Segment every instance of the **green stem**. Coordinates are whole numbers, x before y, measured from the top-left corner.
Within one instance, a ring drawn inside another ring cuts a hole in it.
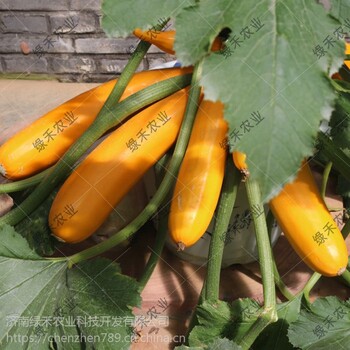
[[[28,197],[16,208],[0,218],[0,226],[4,224],[15,225],[35,210],[40,204],[46,198],[62,179],[66,178],[66,174],[70,172],[72,167],[75,163],[87,150],[93,143],[107,131],[118,124],[131,114],[146,106],[170,95],[188,85],[191,74],[187,75],[182,75],[158,82],[134,94],[120,102],[112,112],[104,115],[105,118],[101,117],[95,120],[85,133],[72,145],[52,170]]]
[[[350,162],[350,158],[339,148],[335,146],[328,136],[321,132],[318,134],[319,146],[318,146],[320,150],[327,158],[331,160],[334,166],[346,179],[350,181],[350,168],[349,166]]]
[[[238,343],[242,348],[242,350],[248,350],[252,349],[252,345],[260,333],[270,324],[277,321],[277,314],[275,309],[268,309],[264,308],[260,315],[259,315],[257,319]]]
[[[310,293],[312,289],[318,281],[322,276],[322,275],[316,272],[315,271],[304,287],[301,292],[302,293],[303,293],[305,299],[310,306],[311,304],[310,297]]]
[[[157,233],[154,246],[150,256],[144,270],[142,275],[139,280],[140,290],[141,291],[144,289],[150,278],[158,262],[160,256],[164,247],[167,235],[168,221],[168,215],[170,207],[169,203],[171,202],[171,191],[169,191],[163,203],[164,205],[161,210],[159,210],[157,214],[159,219],[157,229]],[[172,154],[168,152],[154,165],[155,174],[155,178],[157,189],[164,177],[166,169],[171,159]]]
[[[0,193],[8,193],[21,191],[28,188],[36,185],[42,181],[48,173],[49,175],[50,171],[52,171],[53,167],[51,167],[35,175],[25,179],[12,182],[8,183],[0,184]]]
[[[294,296],[289,290],[283,281],[279,273],[275,260],[273,258],[273,264],[274,280],[276,285],[281,293],[286,299],[290,301],[291,300],[295,297]]]
[[[201,63],[195,66],[192,79],[188,102],[186,108],[185,115],[171,161],[163,180],[158,189],[153,197],[141,213],[128,225],[116,234],[104,241],[94,246],[67,258],[70,266],[79,262],[92,258],[105,252],[123,242],[129,238],[151,218],[155,213],[158,208],[165,199],[167,194],[172,187],[175,181],[181,163],[187,147],[196,113],[198,108],[198,104],[200,93],[199,79],[201,75],[202,67]]]
[[[295,296],[292,294],[284,283],[279,273],[273,254],[272,248],[271,247],[271,252],[273,265],[274,279],[275,283],[279,290],[282,294],[287,300],[292,300]],[[271,210],[269,210],[267,215],[266,217],[266,221],[268,232],[271,239],[273,225],[275,221],[273,214]]]
[[[349,270],[345,270],[343,274],[342,273],[341,277],[343,280],[343,282],[344,280],[349,288],[350,286],[350,274]]]
[[[158,214],[160,219],[159,220],[159,224],[157,229],[157,233],[155,243],[148,261],[146,265],[142,275],[139,280],[140,290],[142,291],[145,287],[151,276],[158,262],[160,256],[164,247],[167,235],[168,221],[168,217],[167,212],[168,214],[170,208],[169,204],[166,204]],[[169,203],[171,198],[169,195],[170,191],[169,191],[164,203]]]
[[[139,66],[151,45],[150,43],[144,41],[140,41],[138,45],[132,54],[116,83],[112,91],[103,106],[99,113],[98,117],[99,119],[101,114],[102,116],[107,114],[117,106],[121,97],[132,77],[136,70]],[[168,21],[168,19],[162,23],[154,26],[154,30],[161,30]]]
[[[119,101],[137,68],[138,68],[144,57],[151,45],[151,44],[145,41],[140,41],[124,69],[123,70],[114,87],[100,111],[98,116],[107,114],[116,107]],[[155,25],[153,30],[161,30],[165,25],[168,21],[164,21],[163,23]]]
[[[151,44],[146,42],[141,41],[133,53],[127,64],[123,70],[114,87],[112,91],[105,102],[98,115],[97,118],[106,115],[117,106],[122,95],[136,70],[139,66],[148,50]]]
[[[263,206],[259,186],[257,182],[248,178],[246,181],[247,194],[255,228],[258,252],[264,292],[264,308],[275,308],[276,300],[274,281],[271,247],[264,214],[263,213]]]
[[[236,199],[237,191],[241,178],[240,172],[235,167],[230,156],[226,164],[225,176],[216,214],[215,220],[215,224],[211,239],[209,248],[207,272],[206,275],[205,300],[217,301],[219,297],[220,276],[223,253],[225,245],[225,240],[234,205]]]
[[[248,178],[246,181],[247,194],[255,228],[259,259],[259,263],[261,271],[263,285],[264,303],[263,311],[251,327],[239,342],[243,349],[249,349],[262,330],[270,324],[277,321],[276,300],[276,296],[274,280],[273,263],[272,252],[265,219],[259,186],[257,182]]]
[[[330,172],[332,168],[333,163],[329,161],[324,169],[322,180],[321,191],[322,198],[325,199],[327,186],[328,181]]]

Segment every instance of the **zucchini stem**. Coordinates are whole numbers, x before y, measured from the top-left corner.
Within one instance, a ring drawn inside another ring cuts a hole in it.
[[[258,183],[250,178],[249,177],[246,181],[247,194],[255,229],[258,252],[264,290],[264,308],[275,308],[276,303],[276,299],[273,270],[271,247],[265,217],[263,214],[263,206],[261,198],[260,189]]]
[[[341,276],[342,280],[345,282],[348,287],[350,287],[350,272],[349,270],[345,270],[343,274]]]
[[[238,343],[242,348],[242,350],[248,350],[252,349],[252,345],[258,336],[268,325],[277,321],[277,313],[275,308],[267,308],[264,306],[263,310],[259,315],[257,319],[249,329]]]
[[[30,187],[34,186],[38,184],[44,179],[46,175],[48,175],[53,168],[54,167],[50,167],[50,168],[43,170],[43,171],[28,178],[12,182],[1,184],[0,185],[0,194],[3,193],[9,193],[21,191]]]
[[[289,290],[283,281],[279,273],[275,260],[273,258],[273,264],[274,280],[276,285],[283,296],[289,301],[293,300],[294,296]]]
[[[310,297],[310,293],[312,289],[318,281],[322,276],[322,275],[316,272],[315,271],[304,287],[300,293],[302,293],[306,301],[309,306],[311,305]]]
[[[248,199],[253,220],[255,229],[257,244],[259,259],[259,263],[261,271],[263,287],[264,303],[263,309],[258,318],[245,334],[239,341],[238,344],[241,345],[243,350],[249,349],[263,329],[272,323],[277,321],[276,300],[276,294],[274,280],[273,258],[265,216],[263,213],[263,207],[260,190],[258,183],[250,178],[246,178],[246,186]]]
[[[157,229],[157,233],[155,243],[142,275],[139,280],[140,292],[142,292],[149,280],[158,262],[160,256],[163,250],[166,239],[167,234],[168,222],[168,217],[167,213],[169,212],[170,204],[169,206],[170,196],[168,191],[168,195],[165,201],[167,204],[158,212],[159,218],[159,223]]]
[[[207,272],[206,275],[204,300],[217,301],[219,297],[220,276],[223,253],[225,246],[225,238],[236,199],[238,187],[241,179],[240,172],[235,167],[230,156],[226,163],[226,169],[221,193],[218,204],[217,211],[215,218],[215,224],[211,239],[209,248]]]
[[[272,247],[271,249],[272,260],[273,266],[274,280],[275,284],[283,296],[288,300],[293,300],[294,296],[289,290],[283,281],[279,273],[273,253]],[[271,210],[269,210],[267,215],[266,217],[266,221],[268,232],[271,239],[273,225],[275,221],[273,214]]]
[[[158,218],[158,223],[157,232],[153,249],[144,270],[142,275],[139,280],[140,292],[142,292],[149,280],[158,262],[160,256],[163,250],[166,239],[168,224],[168,215],[170,208],[171,197],[169,191],[164,202],[165,204],[161,210],[157,212]],[[171,153],[167,152],[154,166],[155,172],[155,176],[156,186],[158,187],[164,177],[165,172],[168,164],[171,159]]]

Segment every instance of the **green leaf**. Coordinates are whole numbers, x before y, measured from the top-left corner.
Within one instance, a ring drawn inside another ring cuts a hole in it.
[[[329,119],[335,95],[326,75],[337,70],[341,66],[344,55],[344,41],[336,40],[319,60],[313,51],[318,45],[323,48],[325,38],[332,36],[339,23],[328,15],[322,6],[313,1],[302,1],[289,0],[272,2],[268,0],[253,1],[223,0],[216,1],[202,0],[196,6],[184,9],[176,19],[177,34],[175,48],[179,61],[186,65],[192,64],[201,58],[204,59],[202,79],[206,99],[221,100],[225,105],[225,118],[230,125],[229,137],[231,148],[246,153],[249,170],[253,179],[257,179],[265,201],[276,195],[285,183],[292,180],[303,158],[313,154],[313,144],[320,122],[323,118]],[[232,31],[225,50],[207,55],[207,48],[213,38],[224,28],[228,28]],[[241,40],[236,48],[234,42],[237,39]]]
[[[302,310],[298,319],[290,325],[288,335],[290,342],[296,347],[309,350],[329,350],[338,348],[343,349],[345,344],[350,344],[350,305],[349,301],[342,301],[334,296],[317,299],[312,305],[312,310]]]
[[[2,350],[19,349],[24,346],[28,349],[47,350],[49,345],[55,343],[56,349],[81,349],[81,344],[85,342],[88,349],[124,349],[130,344],[131,336],[130,322],[134,319],[130,308],[140,304],[140,299],[137,282],[126,276],[121,275],[119,268],[116,264],[106,259],[98,259],[76,265],[74,269],[67,271],[67,262],[63,260],[42,259],[30,249],[25,239],[15,232],[10,226],[1,228],[2,239],[0,245],[0,346]]]
[[[83,315],[101,320],[105,317],[110,316],[114,321],[114,326],[112,321],[103,325],[97,326],[93,324],[82,324],[80,328],[82,333],[87,336],[91,336],[97,339],[105,339],[104,343],[100,342],[93,343],[96,349],[125,349],[125,344],[129,344],[132,337],[132,329],[126,325],[131,324],[134,319],[131,311],[132,307],[140,305],[140,299],[138,291],[138,284],[132,279],[126,276],[120,275],[117,265],[106,259],[98,259],[92,262],[87,262],[77,265],[79,266],[68,274],[68,285],[73,297],[72,302],[75,307],[73,312],[76,317]],[[116,326],[119,322],[120,326]]]
[[[0,237],[2,238],[0,242],[0,257],[16,258],[20,259],[29,260],[34,260],[41,259],[41,257],[31,250],[29,247],[27,240],[18,234],[13,227],[8,225],[0,226]]]
[[[296,321],[298,317],[300,312],[301,300],[301,295],[291,301],[279,304],[277,306],[278,321],[269,325],[259,336],[254,343],[253,348],[261,350],[281,349],[286,350],[293,350],[294,348],[290,343],[287,336],[288,328],[290,323]]]
[[[48,256],[52,255],[55,251],[55,245],[57,244],[57,240],[51,235],[51,231],[49,227],[48,219],[49,213],[52,203],[56,196],[58,191],[58,187],[50,194],[48,198],[44,200],[42,204],[28,217],[23,220],[15,226],[15,230],[23,236],[28,242],[30,247],[36,251],[40,256]]]
[[[189,344],[192,346],[205,346],[211,342],[218,338],[226,338],[238,342],[254,322],[257,318],[260,306],[256,301],[249,299],[241,299],[234,301],[230,306],[228,303],[220,301],[213,303],[207,301],[197,307],[197,317],[199,325],[195,326],[189,336]]]
[[[157,24],[158,20],[176,16],[183,8],[194,5],[197,1],[193,0],[150,0],[146,2],[138,0],[104,0],[102,4],[102,10],[103,14],[102,21],[102,27],[108,36],[116,36],[125,37],[131,33],[135,28],[148,29]]]

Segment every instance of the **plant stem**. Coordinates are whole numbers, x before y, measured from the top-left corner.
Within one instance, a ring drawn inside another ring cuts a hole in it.
[[[132,95],[120,102],[112,112],[103,116],[101,114],[85,132],[68,150],[60,160],[56,164],[53,169],[24,201],[16,208],[0,218],[0,226],[4,224],[15,225],[23,219],[31,214],[51,192],[61,180],[65,178],[75,163],[88,149],[93,143],[107,131],[118,124],[131,114],[148,105],[170,95],[175,92],[185,87],[189,84],[190,75],[178,76],[158,82]]]
[[[136,70],[139,66],[148,50],[150,48],[151,44],[145,41],[140,41],[136,48],[129,59],[127,64],[123,70],[114,87],[99,113],[98,117],[106,114],[116,107],[122,95]],[[167,22],[167,20],[162,23],[155,25],[154,28],[156,31],[162,29]]]
[[[204,300],[218,301],[219,297],[220,276],[223,253],[225,245],[225,241],[229,224],[236,198],[238,188],[241,178],[241,174],[235,167],[230,156],[226,163],[225,175],[222,189],[215,218],[215,224],[211,239],[209,248],[207,272],[206,276]]]
[[[97,118],[101,116],[105,115],[115,108],[132,77],[138,67],[142,61],[151,44],[141,41],[136,48],[128,62],[117,81],[112,91],[105,102],[98,115]]]
[[[257,182],[249,177],[246,181],[247,194],[255,228],[258,252],[264,292],[264,308],[275,308],[276,300],[274,281],[271,247],[264,214],[263,213],[263,208],[259,186]]]
[[[326,190],[329,177],[330,172],[332,168],[333,163],[331,161],[329,162],[328,162],[324,170],[322,179],[321,192],[322,198],[325,199],[326,194]]]
[[[270,324],[277,321],[277,314],[275,309],[274,308],[266,309],[265,306],[263,310],[260,314],[257,319],[247,332],[239,342],[238,345],[242,346],[242,350],[248,350],[252,349],[252,345],[260,333]]]
[[[349,270],[345,270],[343,274],[342,273],[341,277],[343,280],[343,282],[344,280],[349,288],[350,286],[350,274]]]
[[[152,217],[160,205],[165,199],[167,194],[173,185],[188,144],[194,120],[197,112],[200,93],[199,79],[202,71],[202,64],[198,63],[194,68],[188,102],[187,104],[184,118],[176,144],[172,158],[163,180],[158,189],[153,197],[141,213],[128,225],[116,234],[104,241],[94,246],[67,258],[70,266],[77,263],[91,258],[105,252],[123,242],[130,237],[147,221]]]
[[[8,183],[0,184],[0,193],[10,193],[20,191],[36,185],[41,182],[44,178],[53,168],[54,167],[51,167],[39,173],[28,178]]]
[[[350,181],[350,168],[349,166],[350,162],[350,158],[339,148],[335,146],[328,136],[321,132],[320,131],[318,135],[319,145],[319,149],[325,156],[331,160],[334,166],[346,179]]]
[[[322,275],[316,272],[313,273],[313,274],[306,284],[301,292],[302,293],[303,293],[305,299],[309,305],[311,304],[310,297],[310,293],[312,289],[318,281],[322,276]]]
[[[271,253],[273,265],[274,281],[279,290],[286,299],[291,300],[294,298],[294,295],[292,294],[284,283],[279,273],[274,257],[272,247],[271,249]],[[268,233],[269,233],[270,241],[271,243],[271,240],[273,225],[275,221],[273,214],[271,210],[269,210],[267,215],[266,218],[266,222]]]
[[[144,289],[152,274],[157,264],[165,243],[167,234],[168,222],[168,217],[167,213],[169,212],[170,205],[166,204],[158,214],[159,216],[159,221],[155,243],[148,261],[146,265],[142,275],[139,280],[140,290],[141,291]],[[165,201],[168,204],[171,197],[168,191],[168,195]]]
[[[259,263],[261,271],[263,285],[264,303],[263,311],[251,327],[239,342],[243,349],[249,349],[257,337],[264,328],[270,324],[277,321],[276,302],[276,296],[274,280],[273,263],[272,252],[264,214],[259,185],[256,181],[248,177],[246,181],[246,186],[248,199],[253,219],[256,235],[259,258]]]
[[[294,296],[289,290],[283,281],[279,273],[275,260],[273,258],[273,263],[274,281],[275,283],[281,293],[286,299],[290,301],[291,300],[295,297]]]
[[[157,233],[153,249],[144,270],[142,275],[139,280],[140,290],[142,292],[149,280],[157,264],[165,243],[167,234],[168,222],[168,215],[170,207],[171,197],[171,191],[169,191],[164,201],[164,205],[162,209],[157,213],[158,217],[158,222]],[[158,187],[164,177],[165,172],[168,164],[171,159],[171,153],[167,152],[154,166],[155,170],[155,176],[156,186]]]

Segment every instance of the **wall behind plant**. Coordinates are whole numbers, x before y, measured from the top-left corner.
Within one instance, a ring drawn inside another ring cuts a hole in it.
[[[121,38],[107,38],[101,28],[101,0],[57,0],[53,1],[41,0],[0,0],[0,76],[4,74],[16,78],[33,77],[38,75],[43,78],[48,76],[57,78],[62,81],[87,82],[97,82],[106,81],[121,73],[138,41],[135,37]],[[164,54],[152,45],[138,70],[148,69],[174,59],[174,56]]]

